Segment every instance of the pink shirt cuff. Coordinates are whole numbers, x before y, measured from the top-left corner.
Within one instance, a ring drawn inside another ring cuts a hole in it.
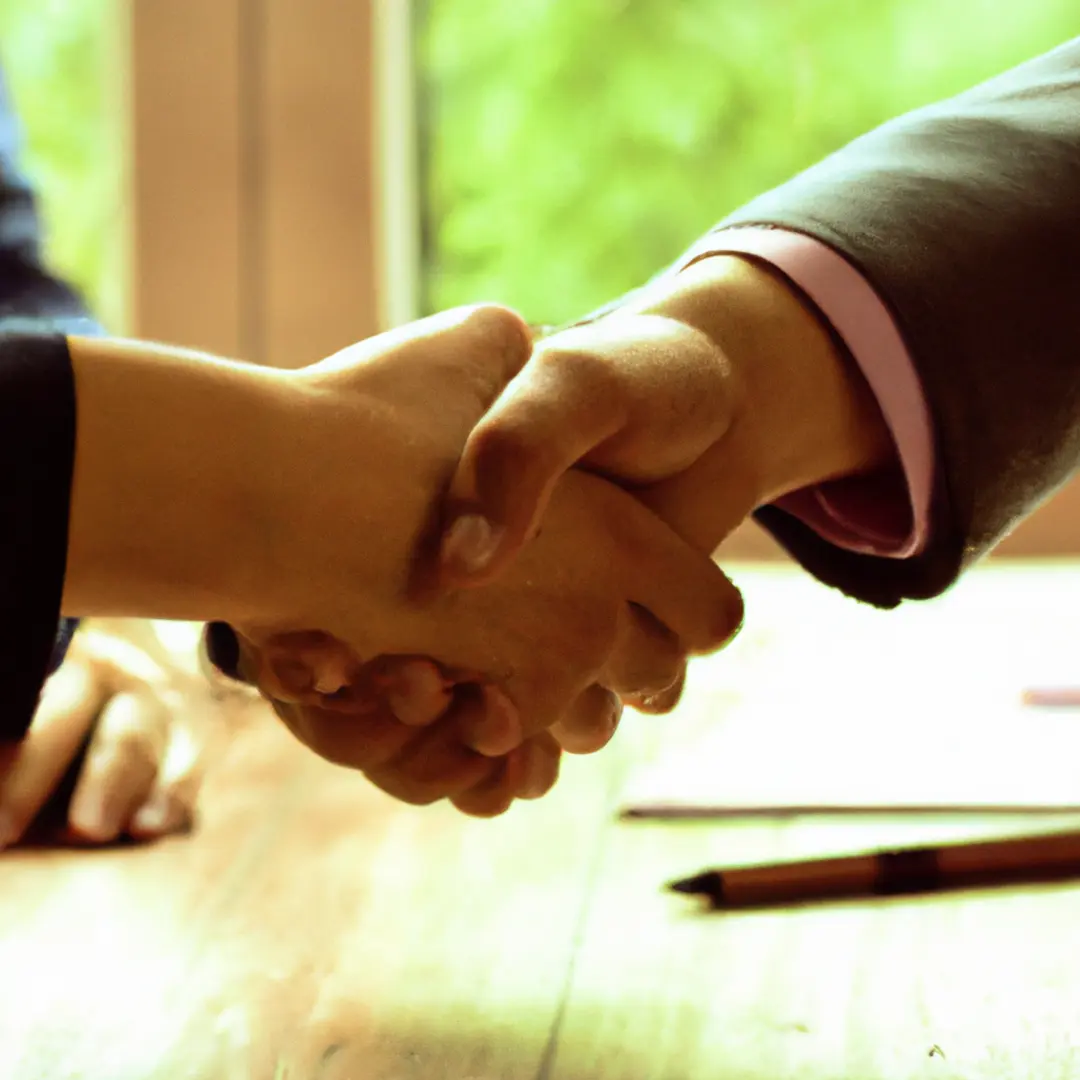
[[[879,404],[897,449],[898,467],[872,476],[847,478],[792,493],[775,504],[817,531],[825,539],[852,552],[904,559],[922,552],[928,540],[932,486],[935,465],[933,427],[918,375],[890,312],[860,272],[829,246],[803,234],[767,227],[743,227],[708,234],[687,253],[680,265],[684,267],[710,254],[750,255],[771,264],[811,298],[858,363]]]

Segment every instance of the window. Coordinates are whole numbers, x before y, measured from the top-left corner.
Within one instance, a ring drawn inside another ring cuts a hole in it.
[[[80,288],[100,320],[113,330],[126,329],[126,222],[124,208],[124,173],[122,93],[122,44],[116,0],[4,0],[0,5],[0,49],[6,78],[22,124],[25,144],[24,165],[38,191],[44,224],[47,258],[64,276]]]
[[[423,298],[428,311],[486,298],[506,302],[539,324],[573,320],[646,280],[725,214],[892,116],[960,90],[1080,33],[1080,10],[1074,0],[1035,0],[1019,5],[990,0],[682,0],[426,0],[416,6],[420,86],[424,216]]]

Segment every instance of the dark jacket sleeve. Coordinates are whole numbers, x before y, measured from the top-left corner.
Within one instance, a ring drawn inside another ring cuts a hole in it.
[[[760,509],[758,518],[805,567],[824,581],[880,606],[937,594],[1071,476],[1080,461],[1080,43],[1078,39],[944,103],[923,109],[886,124],[728,217],[718,228],[754,225],[780,227],[809,235],[833,247],[862,272],[892,311],[917,369],[934,422],[939,468],[932,505],[931,542],[923,555],[902,561],[843,552],[776,507]]]
[[[69,508],[75,445],[75,391],[66,334],[100,334],[77,293],[43,269],[40,246],[40,226],[32,191],[18,166],[19,130],[4,87],[0,82],[0,743],[19,740],[30,723],[44,679],[59,664],[76,623],[59,615],[66,562]]]
[[[40,689],[51,667],[58,634],[70,636],[71,627],[60,624],[60,605],[66,556],[70,488],[74,453],[75,414],[72,373],[64,336],[0,334],[0,465],[4,481],[0,503],[0,742],[16,741],[24,734],[35,709]]]

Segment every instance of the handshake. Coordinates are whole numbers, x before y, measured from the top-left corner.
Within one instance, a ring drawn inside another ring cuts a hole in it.
[[[710,558],[717,544],[758,506],[799,488],[874,468],[888,456],[889,444],[872,400],[835,350],[817,320],[779,279],[739,259],[714,256],[654,284],[627,306],[534,343],[525,322],[505,307],[483,306],[450,311],[360,343],[308,368],[285,374],[290,398],[264,477],[261,553],[268,613],[210,624],[210,655],[221,668],[258,688],[297,737],[330,761],[360,769],[388,794],[415,804],[446,798],[469,815],[499,815],[517,798],[539,798],[556,782],[561,752],[593,753],[612,738],[624,705],[659,714],[678,702],[689,656],[719,649],[738,631],[744,614],[740,594]]]
[[[727,429],[730,403],[719,346],[684,325],[650,315],[625,316],[556,335],[534,347],[523,320],[506,308],[483,306],[450,311],[364,342],[294,375],[299,395],[310,400],[296,415],[301,429],[281,443],[287,462],[273,472],[277,498],[285,497],[294,539],[308,546],[287,560],[304,571],[289,577],[304,588],[273,622],[212,623],[207,632],[208,653],[217,666],[259,689],[293,733],[323,757],[361,770],[387,793],[416,804],[447,798],[466,814],[498,815],[516,798],[539,798],[555,784],[561,752],[597,751],[612,737],[624,703],[659,713],[677,702],[688,656],[718,648],[736,632],[743,616],[740,595],[709,557],[711,539],[685,514],[685,538],[647,506],[653,491],[691,467]],[[680,394],[664,397],[666,379],[680,386]]]
[[[874,398],[815,314],[783,279],[745,259],[717,254],[661,277],[609,312],[535,342],[521,317],[497,305],[456,309],[366,340],[305,369],[271,370],[143,344],[69,337],[79,412],[62,612],[69,616],[205,621],[208,656],[222,671],[259,689],[297,738],[332,762],[360,769],[381,789],[412,804],[448,799],[463,812],[487,817],[547,792],[556,781],[561,753],[598,751],[613,736],[624,705],[659,714],[676,706],[689,657],[718,649],[736,633],[744,617],[740,594],[710,558],[720,541],[756,508],[796,490],[886,466],[893,450]],[[45,736],[86,728],[71,718],[126,688],[118,700],[157,702],[156,680],[93,650],[90,638],[51,681],[4,797],[46,790],[29,765],[57,760]],[[128,718],[107,716],[80,800],[105,799],[107,812],[86,813],[82,834],[106,840],[145,798],[165,734],[147,751],[146,783],[127,783],[143,731],[168,732],[164,714],[148,728],[133,704]],[[133,820],[179,821],[191,801],[159,769],[156,795]],[[36,794],[20,799],[25,820]]]

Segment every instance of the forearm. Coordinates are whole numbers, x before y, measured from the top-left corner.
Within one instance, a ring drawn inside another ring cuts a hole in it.
[[[917,557],[883,559],[850,554],[824,543],[786,514],[766,511],[769,526],[790,551],[821,578],[874,603],[894,605],[903,599],[935,596],[1074,473],[1080,460],[1080,427],[1076,424],[1078,323],[1071,315],[1080,279],[1075,253],[1080,240],[1080,43],[1080,38],[958,96],[891,121],[735,212],[719,229],[765,226],[804,234],[833,249],[859,271],[891,313],[916,372],[933,426],[935,465],[929,501],[929,541]]]
[[[699,261],[682,272],[661,278],[634,296],[623,309],[670,317],[704,333],[715,346],[714,362],[741,402],[731,429],[682,476],[642,492],[642,497],[688,540],[704,550],[713,550],[746,513],[792,491],[840,477],[869,473],[892,460],[892,442],[875,399],[858,370],[812,308],[782,277],[757,263],[738,257],[717,255]]]
[[[267,539],[257,475],[259,463],[268,461],[279,414],[287,407],[280,373],[163,346],[118,340],[71,337],[69,343],[76,385],[77,419],[67,562],[62,608],[64,615],[135,616],[172,619],[251,618],[261,614],[252,608],[259,594],[260,549]]]

